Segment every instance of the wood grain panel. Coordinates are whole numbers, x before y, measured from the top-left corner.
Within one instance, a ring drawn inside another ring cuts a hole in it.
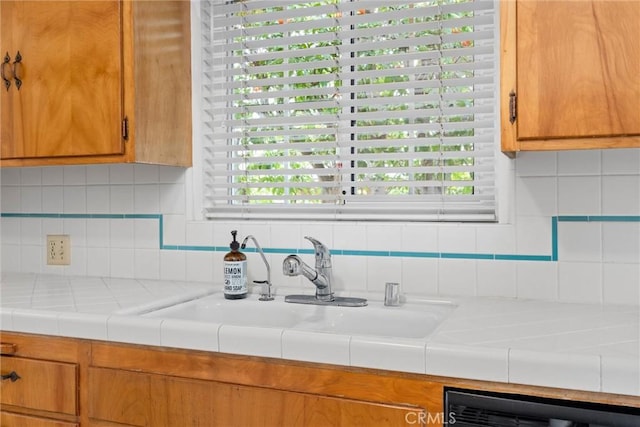
[[[9,90],[11,98],[3,108],[11,111],[12,120],[2,126],[13,126],[13,133],[3,138],[3,147],[14,147],[3,151],[3,158],[29,158],[109,154],[123,153],[123,144],[120,135],[120,120],[122,116],[121,85],[122,80],[120,46],[120,3],[116,1],[95,1],[91,2],[73,1],[2,1],[2,13],[12,17],[11,28],[14,49],[22,55],[22,64],[19,68],[23,83],[19,91],[14,87]]]
[[[521,1],[517,3],[517,60],[518,72],[517,91],[519,103],[518,114],[518,138],[523,139],[541,139],[640,135],[640,50],[638,24],[640,20],[640,1],[613,1],[585,0],[576,2],[558,1]]]
[[[61,421],[37,417],[14,413],[4,412],[0,412],[0,425],[3,427],[79,427],[77,423]]]
[[[74,364],[44,361],[14,357],[1,357],[3,375],[15,372],[21,377],[16,381],[5,380],[0,383],[0,402],[3,404],[73,415],[78,413],[77,396],[77,366]]]

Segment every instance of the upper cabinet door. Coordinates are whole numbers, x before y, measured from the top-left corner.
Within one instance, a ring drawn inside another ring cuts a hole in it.
[[[503,46],[502,73],[503,151],[626,147],[640,147],[640,26],[640,1],[585,0],[581,1],[528,1],[502,1],[502,40]]]
[[[3,59],[7,53],[11,63],[4,66],[3,75],[11,82],[8,90],[3,83],[1,99],[2,158],[52,158],[64,156],[86,156],[124,153],[124,143],[121,133],[123,103],[122,98],[121,5],[119,1],[6,1],[0,1],[1,30],[0,45]]]

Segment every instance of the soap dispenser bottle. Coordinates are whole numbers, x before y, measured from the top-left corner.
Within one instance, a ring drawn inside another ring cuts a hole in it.
[[[239,299],[246,298],[247,294],[247,266],[246,255],[239,251],[240,243],[236,240],[237,230],[231,231],[233,239],[230,245],[231,251],[224,256],[224,297],[227,299]]]

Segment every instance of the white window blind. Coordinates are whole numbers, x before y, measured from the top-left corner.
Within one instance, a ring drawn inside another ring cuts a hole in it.
[[[305,2],[257,0],[227,1],[202,1],[202,75],[205,212],[208,217],[332,219],[495,220],[494,157],[496,70],[495,14],[493,1],[465,0],[412,1],[404,0],[321,0]]]

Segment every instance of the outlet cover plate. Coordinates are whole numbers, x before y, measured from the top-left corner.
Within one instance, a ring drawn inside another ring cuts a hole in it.
[[[47,265],[70,265],[70,258],[71,252],[70,239],[70,235],[47,235]]]

